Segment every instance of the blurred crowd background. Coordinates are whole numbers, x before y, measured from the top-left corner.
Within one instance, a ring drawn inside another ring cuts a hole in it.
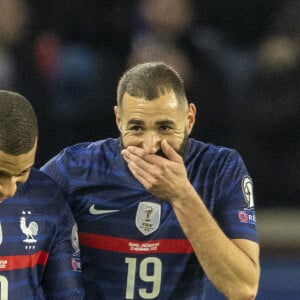
[[[116,102],[116,90],[118,79],[127,68],[137,63],[154,60],[161,60],[174,66],[184,79],[189,101],[194,102],[198,109],[197,122],[192,135],[200,140],[237,149],[243,157],[255,184],[256,204],[258,208],[299,206],[300,180],[300,1],[280,0],[234,0],[230,1],[214,0],[106,0],[53,0],[49,1],[31,0],[0,0],[0,88],[13,90],[22,93],[31,101],[36,110],[40,124],[39,147],[36,163],[39,167],[64,147],[82,141],[90,141],[118,135],[114,120],[113,107]]]

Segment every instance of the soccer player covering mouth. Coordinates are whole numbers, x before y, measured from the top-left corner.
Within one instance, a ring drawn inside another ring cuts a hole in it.
[[[182,80],[173,68],[161,62],[152,62],[137,65],[124,73],[118,84],[117,103],[114,108],[117,126],[120,132],[120,138],[112,138],[71,146],[63,150],[42,167],[43,171],[50,175],[69,196],[70,205],[78,225],[82,262],[82,276],[88,299],[191,299],[205,299],[207,278],[227,299],[254,299],[257,293],[260,269],[258,237],[256,229],[252,181],[240,156],[235,150],[202,142],[189,137],[196,119],[196,106],[187,101]]]
[[[80,259],[77,232],[75,222],[66,198],[54,181],[45,174],[33,167],[37,147],[38,127],[35,113],[29,102],[21,95],[13,92],[0,90],[0,111],[1,115],[0,124],[0,205],[0,300],[14,300],[18,299],[27,300],[43,299],[78,300],[84,299],[84,293],[80,273]]]

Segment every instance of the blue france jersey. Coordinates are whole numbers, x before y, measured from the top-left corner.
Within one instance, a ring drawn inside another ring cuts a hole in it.
[[[15,196],[4,201],[0,206],[0,300],[41,300],[45,299],[60,300],[75,300],[84,299],[84,293],[80,276],[80,265],[76,227],[66,198],[56,184],[41,171],[32,168],[28,181],[24,184],[20,185]]]
[[[192,248],[182,231],[170,204],[153,196],[133,177],[120,153],[120,139],[107,139],[92,143],[83,143],[65,149],[45,165],[42,170],[49,174],[70,197],[70,204],[78,225],[82,262],[82,275],[88,300],[121,299],[190,299],[204,299],[207,281],[200,265],[195,256]],[[185,158],[185,163],[190,181],[201,197],[209,210],[229,238],[239,238],[257,241],[257,235],[253,202],[252,182],[242,160],[236,151],[189,139],[189,151]]]

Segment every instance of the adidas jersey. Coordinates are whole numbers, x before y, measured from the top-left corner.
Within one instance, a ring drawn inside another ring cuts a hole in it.
[[[49,174],[70,197],[70,204],[78,225],[82,264],[82,276],[88,300],[123,299],[190,299],[204,299],[207,281],[200,265],[195,256],[192,248],[182,231],[170,204],[153,196],[132,176],[121,154],[120,140],[112,138],[91,143],[84,143],[69,147],[64,150],[42,167],[43,171]],[[252,182],[242,160],[236,151],[189,139],[189,153],[184,157],[189,179],[224,232],[231,238],[240,238],[257,241]]]
[[[0,206],[0,300],[31,300],[56,299],[75,300],[84,299],[84,293],[80,276],[80,265],[78,241],[76,226],[67,201],[58,187],[51,179],[39,170],[32,168],[28,181],[24,184],[20,185],[14,197],[6,199]]]

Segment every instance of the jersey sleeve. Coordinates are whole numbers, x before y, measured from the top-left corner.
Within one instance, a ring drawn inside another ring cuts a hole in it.
[[[64,204],[61,205],[56,226],[53,233],[54,238],[53,239],[52,244],[44,274],[42,285],[46,295],[47,295],[47,299],[74,300],[84,299],[84,292],[81,279],[81,267],[78,238],[77,227],[67,202],[63,196],[62,199],[57,200]]]
[[[231,150],[223,157],[219,166],[216,184],[216,218],[220,226],[228,237],[231,238],[247,239],[258,242],[258,235],[256,225],[256,218],[254,204],[254,192],[252,180],[240,155],[235,150]]]
[[[50,177],[54,180],[63,191],[68,192],[69,192],[70,188],[69,182],[68,178],[69,178],[68,174],[69,154],[67,149],[65,149],[51,159],[44,165],[40,168],[40,170],[47,174]]]

